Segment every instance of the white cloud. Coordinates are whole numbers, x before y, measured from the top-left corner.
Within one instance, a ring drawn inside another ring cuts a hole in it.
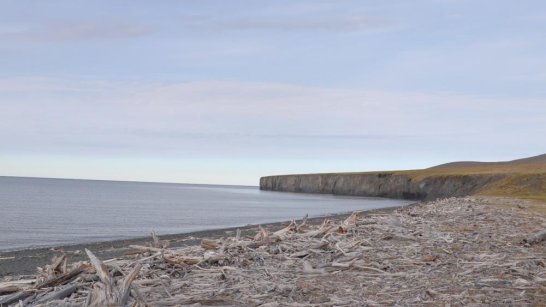
[[[409,151],[436,144],[438,152],[450,150],[483,150],[493,145],[522,146],[537,146],[535,140],[546,134],[546,126],[536,126],[536,122],[546,122],[545,100],[500,100],[442,93],[393,93],[354,88],[327,88],[267,83],[252,83],[233,81],[207,81],[169,84],[114,83],[36,78],[4,78],[0,83],[0,142],[6,146],[3,151],[123,155],[140,154],[150,156],[175,155],[224,157],[231,155],[242,157],[273,156],[303,156],[307,155],[337,157],[358,156],[364,151],[381,151],[405,148]]]

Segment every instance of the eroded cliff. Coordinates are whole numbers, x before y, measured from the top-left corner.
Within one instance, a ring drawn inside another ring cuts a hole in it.
[[[488,188],[494,183],[507,177],[507,174],[449,175],[435,175],[423,178],[416,178],[410,175],[385,172],[383,173],[356,173],[291,175],[269,176],[260,178],[260,189],[274,191],[331,194],[340,195],[381,197],[416,200],[428,200],[446,197],[455,197],[471,195]]]
[[[458,197],[478,194],[482,195],[518,198],[534,200],[546,202],[546,154],[533,157],[502,162],[478,162],[470,161],[449,163],[425,169],[415,170],[383,172],[314,174],[270,176],[261,178],[259,187],[264,190],[292,192],[317,193],[358,196],[382,197],[418,200],[429,200],[448,197]]]

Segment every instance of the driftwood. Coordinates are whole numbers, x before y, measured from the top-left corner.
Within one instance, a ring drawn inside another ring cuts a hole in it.
[[[306,231],[309,225],[308,224],[308,214],[306,214],[303,218],[301,223],[300,224],[296,226],[296,232],[302,233]]]
[[[546,229],[544,229],[531,235],[524,239],[524,242],[530,244],[536,244],[546,240]]]
[[[50,301],[59,300],[64,299],[64,298],[69,296],[77,290],[81,285],[75,284],[77,285],[69,285],[62,288],[61,289],[47,294],[42,297],[35,302],[37,304],[44,303]]]
[[[219,249],[221,245],[217,242],[212,240],[204,239],[201,242],[201,247],[205,249],[206,250],[215,250]]]
[[[368,215],[355,213],[344,219],[327,219],[318,225],[305,218],[299,222],[293,221],[281,228],[255,226],[256,236],[237,230],[234,236],[214,240],[202,239],[199,245],[170,248],[153,231],[150,246],[130,245],[134,252],[130,256],[102,261],[87,249],[89,261],[70,264],[64,254],[52,260],[52,264],[40,269],[35,279],[5,280],[0,283],[0,305],[51,306],[62,300],[68,306],[176,306],[192,304],[234,306],[372,306],[401,305],[405,306],[482,305],[543,306],[546,302],[546,249],[543,226],[546,222],[543,216],[527,214],[518,207],[496,206],[497,200],[470,198],[440,200],[395,210],[390,213]]]
[[[323,269],[319,269],[313,268],[313,267],[310,262],[306,261],[304,261],[303,264],[303,273],[308,274],[325,274],[327,270]]]
[[[22,289],[21,288],[17,286],[13,285],[9,285],[5,286],[0,286],[0,296],[3,295],[9,294],[12,293],[17,292]]]
[[[292,232],[296,231],[297,227],[296,223],[293,219],[288,226],[280,230],[273,233],[272,237],[277,240],[284,240],[288,234],[289,235]]]
[[[126,304],[129,298],[131,284],[137,276],[140,271],[142,267],[142,265],[140,264],[136,264],[132,271],[128,274],[122,282],[119,289],[117,297],[118,297],[118,303],[122,306]]]
[[[154,247],[157,248],[161,248],[163,247],[155,231],[152,231],[151,233]]]
[[[164,241],[160,240],[155,231],[152,231],[151,234],[153,242],[153,246],[156,248],[167,248],[169,245],[169,241]]]
[[[25,290],[9,295],[0,298],[0,306],[7,306],[14,303],[18,302],[35,293],[35,290]]]
[[[259,241],[264,244],[268,244],[269,242],[269,234],[267,230],[261,226],[257,226],[259,227],[259,230],[257,234],[255,235],[254,240],[255,241]]]
[[[125,278],[118,283],[117,290],[114,286],[114,280],[109,271],[107,266],[101,261],[90,251],[86,249],[86,252],[96,272],[103,285],[99,285],[90,293],[87,301],[89,305],[98,306],[126,306],[130,293],[130,286],[141,270],[142,265],[138,262],[133,268],[125,277]]]
[[[75,278],[84,271],[87,267],[85,264],[81,264],[72,270],[63,274],[44,281],[40,283],[39,283],[34,287],[37,289],[52,287],[65,284],[65,283],[69,282]]]
[[[60,268],[63,263],[66,259],[66,256],[63,252],[63,254],[59,256],[53,261],[52,265],[47,268],[47,274],[50,275],[54,275],[58,272],[60,272]]]
[[[99,260],[90,250],[86,249],[85,250],[89,258],[91,263],[95,269],[96,273],[100,279],[103,285],[104,293],[104,300],[109,301],[113,301],[113,285],[112,278],[106,265]]]
[[[24,279],[20,280],[4,282],[0,282],[0,296],[20,291],[36,283],[36,279]]]

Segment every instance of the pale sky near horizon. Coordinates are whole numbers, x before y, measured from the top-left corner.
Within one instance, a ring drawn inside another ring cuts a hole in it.
[[[257,185],[259,177],[272,174],[421,168],[456,160],[508,160],[546,153],[546,1],[415,0],[367,1],[205,1],[74,1],[0,1],[0,175],[21,176]]]

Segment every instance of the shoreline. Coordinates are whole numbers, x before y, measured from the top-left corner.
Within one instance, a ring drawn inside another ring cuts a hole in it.
[[[125,256],[133,250],[128,245],[147,245],[152,241],[151,236],[126,239],[122,239],[85,243],[66,244],[55,246],[21,249],[22,250],[0,251],[0,278],[11,276],[31,275],[35,273],[37,267],[41,267],[51,263],[51,259],[65,252],[71,262],[87,260],[87,257],[83,251],[86,248],[94,252],[100,259],[110,259]],[[172,234],[158,234],[162,241],[168,241],[171,247],[178,247],[189,246],[199,244],[202,239],[218,239],[227,236],[233,235],[237,229],[240,229],[243,235],[254,235],[260,225],[267,228],[276,229],[280,229],[290,223],[289,220],[260,224],[253,224],[237,227],[231,227]],[[398,209],[410,207],[419,204],[419,202],[414,202],[406,205],[360,211],[355,211],[364,216],[378,214],[384,214],[391,213]],[[310,225],[317,225],[326,219],[330,219],[336,221],[343,220],[352,214],[352,212],[346,212],[315,217],[307,219]],[[302,217],[298,217],[295,221],[301,221]]]
[[[543,306],[546,302],[546,228],[546,214],[537,213],[532,204],[524,200],[476,197],[442,199],[362,212],[358,214],[329,216],[323,223],[323,218],[304,219],[294,223],[279,222],[247,227],[198,232],[187,234],[100,243],[74,254],[72,246],[63,251],[49,251],[57,258],[46,261],[47,265],[28,275],[6,276],[0,284],[0,305],[9,305],[22,301],[25,306],[75,305],[100,306],[118,305],[153,306],[256,306],[264,307],[293,306],[315,306],[456,305],[480,305]],[[21,272],[24,265],[20,262],[11,267]],[[30,263],[35,265],[38,257],[29,257]],[[30,256],[36,251],[22,251]]]

